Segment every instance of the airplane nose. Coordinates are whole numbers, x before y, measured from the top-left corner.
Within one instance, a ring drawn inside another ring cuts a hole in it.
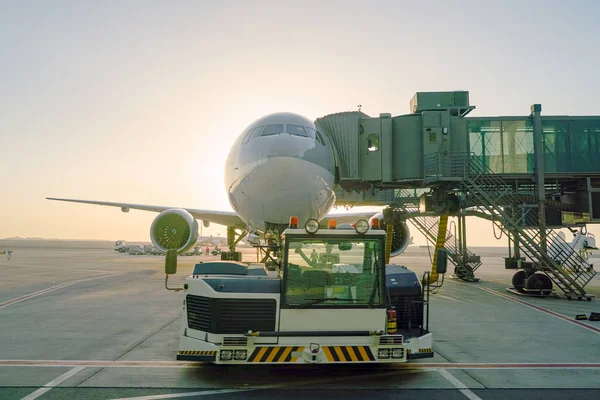
[[[269,172],[264,175],[265,179],[265,186],[271,189],[278,190],[288,190],[300,186],[307,178],[305,170],[305,166],[303,161],[297,158],[292,157],[288,155],[288,156],[273,157],[266,160],[265,165],[265,169]]]

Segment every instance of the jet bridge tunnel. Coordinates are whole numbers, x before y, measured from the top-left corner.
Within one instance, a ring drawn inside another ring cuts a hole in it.
[[[338,205],[386,205],[395,218],[408,218],[433,244],[438,234],[430,231],[440,226],[424,219],[447,214],[458,216],[459,233],[447,233],[450,258],[459,277],[471,281],[480,262],[466,247],[466,215],[474,215],[491,220],[512,239],[514,250],[507,261],[507,268],[525,268],[525,281],[535,274],[530,290],[543,290],[553,285],[539,274],[545,275],[568,296],[587,297],[583,288],[595,274],[582,253],[576,251],[553,229],[566,227],[579,229],[589,223],[600,223],[600,116],[541,116],[541,104],[532,105],[530,113],[520,116],[486,117],[467,117],[475,107],[469,103],[469,93],[465,91],[449,92],[419,92],[410,100],[410,114],[395,116],[384,113],[374,118],[359,111],[331,114],[317,119],[315,123],[332,143],[336,156],[339,180]],[[519,280],[515,286],[522,289]]]

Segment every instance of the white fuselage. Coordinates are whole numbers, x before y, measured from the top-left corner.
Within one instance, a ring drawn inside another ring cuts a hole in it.
[[[250,228],[264,230],[267,224],[288,224],[290,216],[298,216],[301,224],[310,218],[321,219],[328,213],[335,203],[334,187],[335,183],[335,163],[330,143],[322,133],[317,133],[312,121],[296,114],[288,113],[278,113],[266,116],[249,125],[240,135],[231,148],[225,167],[225,185],[232,208]]]

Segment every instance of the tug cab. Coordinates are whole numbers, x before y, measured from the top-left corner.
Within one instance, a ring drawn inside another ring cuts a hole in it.
[[[413,358],[432,357],[432,339],[428,329],[428,303],[423,286],[428,280],[420,280],[415,273],[401,266],[385,266],[386,231],[371,228],[365,219],[343,229],[332,224],[321,230],[316,220],[309,220],[303,229],[298,227],[297,219],[291,218],[290,227],[282,233],[277,265],[273,268],[262,264],[222,261],[199,263],[185,281],[185,295],[177,359],[214,362],[218,364],[363,363],[399,363]]]

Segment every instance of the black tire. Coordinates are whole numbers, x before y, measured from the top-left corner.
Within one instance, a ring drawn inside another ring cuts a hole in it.
[[[518,270],[513,276],[512,280],[512,284],[515,289],[520,292],[524,291],[525,284],[527,277],[527,273],[523,270]]]
[[[552,290],[552,282],[549,277],[544,274],[540,273],[533,273],[525,282],[525,287],[530,290],[542,290],[546,291],[548,290]]]

